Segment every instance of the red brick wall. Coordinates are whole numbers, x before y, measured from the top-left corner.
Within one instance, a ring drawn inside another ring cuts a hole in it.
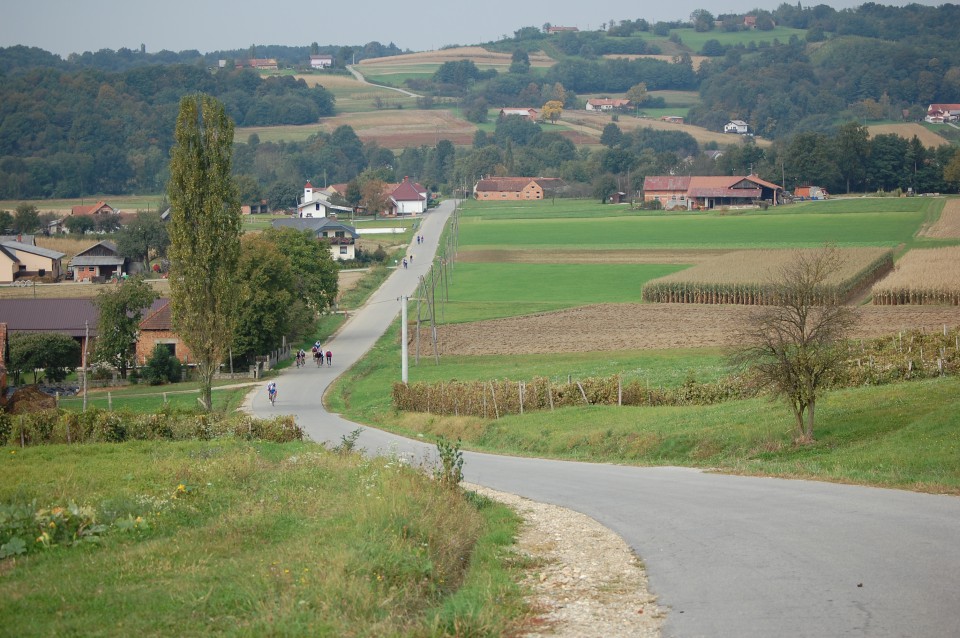
[[[163,343],[175,342],[175,356],[182,363],[188,363],[194,361],[192,354],[189,349],[174,332],[167,330],[141,330],[136,349],[136,359],[138,364],[145,364],[153,352],[155,346],[158,342]]]

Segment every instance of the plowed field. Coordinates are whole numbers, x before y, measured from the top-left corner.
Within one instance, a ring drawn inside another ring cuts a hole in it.
[[[580,352],[732,346],[737,332],[754,309],[740,306],[680,304],[601,304],[527,316],[440,326],[438,337],[441,355],[540,354],[566,351]],[[853,335],[857,337],[875,337],[905,329],[923,328],[932,331],[960,324],[960,315],[955,307],[867,307],[856,308],[860,319]],[[423,330],[420,338],[429,343],[429,330]]]

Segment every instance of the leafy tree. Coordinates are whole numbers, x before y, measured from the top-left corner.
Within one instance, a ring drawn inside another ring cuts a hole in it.
[[[129,222],[117,235],[116,242],[119,253],[125,257],[140,261],[146,271],[149,267],[149,261],[152,255],[159,257],[165,256],[169,243],[169,235],[166,225],[161,218],[159,212],[138,211],[134,219]]]
[[[608,197],[617,191],[618,185],[614,176],[607,173],[596,176],[593,182],[593,195],[599,199],[601,203],[606,203]]]
[[[563,110],[563,103],[558,100],[550,100],[543,105],[541,113],[544,118],[548,119],[554,124],[558,118],[559,119]]]
[[[513,51],[510,68],[508,72],[514,74],[525,74],[529,72],[531,66],[528,52],[518,48]]]
[[[604,128],[600,138],[600,143],[605,146],[612,148],[622,143],[624,139],[624,136],[622,131],[617,124],[612,122],[607,124]]]
[[[123,378],[127,378],[127,372],[134,360],[138,328],[144,312],[159,295],[140,277],[135,277],[116,286],[103,289],[94,301],[99,310],[98,331],[95,353],[95,359],[113,366],[118,370]]]
[[[68,231],[72,234],[77,234],[81,235],[94,231],[95,227],[94,221],[90,216],[84,215],[73,215],[68,217],[64,223]]]
[[[113,233],[117,231],[122,227],[119,214],[107,213],[94,215],[94,230],[99,233]]]
[[[943,176],[945,181],[952,185],[954,189],[960,189],[960,153],[955,153],[950,161],[946,165],[943,170]]]
[[[376,215],[386,211],[388,203],[388,198],[385,192],[386,184],[382,181],[378,179],[371,179],[362,183],[360,187],[361,193],[361,205],[366,208],[367,212]]]
[[[647,101],[649,97],[646,84],[643,81],[634,85],[627,91],[625,96],[634,106],[638,107],[642,105]]]
[[[696,32],[705,32],[713,30],[715,21],[714,16],[708,11],[704,9],[697,9],[692,12],[690,16],[690,20]]]
[[[834,139],[836,147],[836,164],[841,177],[846,182],[846,192],[851,193],[851,183],[861,183],[865,177],[865,166],[864,161],[868,154],[869,148],[869,134],[866,128],[855,122],[851,122],[840,127]]]
[[[304,300],[315,312],[323,311],[331,307],[338,294],[338,278],[339,270],[329,250],[327,243],[317,240],[310,231],[300,231],[290,228],[274,229],[270,228],[261,233],[263,239],[275,245],[289,260],[292,272],[293,284],[292,290],[296,298]]]
[[[64,380],[71,370],[79,364],[80,344],[70,336],[58,333],[12,333],[9,342],[9,369],[16,385],[20,383],[21,374],[32,371],[34,384],[38,383],[38,370],[43,370],[45,378],[52,382],[58,382]]]
[[[14,221],[13,225],[16,232],[26,234],[34,233],[38,230],[40,225],[38,209],[34,205],[26,203],[21,203],[15,208]]]
[[[266,193],[269,206],[273,210],[285,210],[297,205],[302,189],[291,181],[287,180],[273,182]]]
[[[758,386],[770,390],[788,403],[795,418],[798,442],[808,444],[814,441],[815,411],[817,400],[833,380],[844,360],[844,353],[839,346],[853,324],[854,316],[851,310],[843,305],[830,288],[831,278],[842,265],[842,259],[837,249],[826,247],[820,250],[799,251],[789,265],[782,268],[771,290],[777,305],[761,306],[739,337],[743,345],[733,358],[736,363],[749,367]]]
[[[4,234],[8,232],[13,230],[14,224],[14,218],[12,214],[6,210],[0,210],[0,234]]]
[[[209,410],[212,406],[212,379],[231,341],[238,297],[236,273],[240,250],[241,215],[234,182],[230,176],[234,126],[221,103],[209,96],[200,94],[181,99],[175,134],[176,143],[171,153],[171,179],[167,187],[173,215],[169,225],[171,270],[170,279],[173,325],[197,361],[202,403]]]
[[[151,385],[159,385],[179,381],[182,376],[182,364],[171,352],[169,348],[163,344],[156,344],[143,369],[143,378]]]
[[[235,274],[240,283],[238,287],[238,301],[232,343],[232,350],[235,357],[249,359],[279,347],[289,330],[291,305],[294,298],[294,283],[290,260],[276,244],[260,236],[246,235],[241,239],[241,251]]]

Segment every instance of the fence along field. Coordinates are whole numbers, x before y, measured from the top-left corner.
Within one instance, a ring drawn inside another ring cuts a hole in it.
[[[874,286],[872,292],[872,304],[879,305],[960,305],[960,246],[911,250],[900,259],[892,272]]]
[[[753,250],[728,253],[681,271],[650,281],[642,287],[642,298],[644,302],[668,303],[729,304],[765,305],[779,302],[774,295],[774,284],[782,268],[795,260],[798,250]],[[842,262],[821,292],[821,299],[842,303],[890,271],[893,266],[892,251],[880,248],[852,248],[840,250]]]

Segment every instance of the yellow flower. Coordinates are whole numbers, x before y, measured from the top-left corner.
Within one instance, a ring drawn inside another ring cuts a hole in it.
[[[138,516],[135,520],[136,523],[142,523],[143,520],[142,517]]]
[[[12,450],[11,449],[10,454],[14,455],[16,454],[16,450]]]
[[[54,521],[50,521],[48,527],[53,528],[57,527],[56,526],[56,524]]]
[[[177,487],[177,491],[180,492],[185,492],[186,490],[186,488],[184,484],[179,484]]]

